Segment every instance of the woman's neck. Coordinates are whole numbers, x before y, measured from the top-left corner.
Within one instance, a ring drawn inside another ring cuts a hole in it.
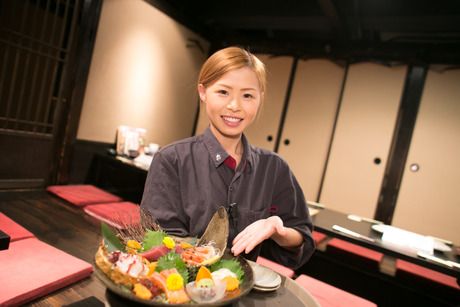
[[[241,140],[242,136],[241,133],[239,136],[231,137],[226,136],[222,134],[216,129],[211,125],[211,130],[214,135],[225,151],[235,159],[237,160],[237,165],[241,159],[244,150],[243,145]]]

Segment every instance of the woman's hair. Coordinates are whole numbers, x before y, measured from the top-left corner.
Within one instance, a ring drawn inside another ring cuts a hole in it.
[[[230,47],[220,50],[211,55],[203,65],[200,72],[198,80],[198,84],[202,84],[205,88],[211,85],[219,79],[226,73],[233,70],[247,67],[254,71],[258,80],[261,93],[264,94],[266,87],[266,74],[265,65],[255,56],[249,52],[239,47]]]

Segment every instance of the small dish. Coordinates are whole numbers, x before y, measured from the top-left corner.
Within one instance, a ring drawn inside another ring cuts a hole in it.
[[[281,285],[282,280],[280,275],[268,268],[258,264],[254,262],[249,262],[252,268],[254,273],[254,289],[261,291],[274,291],[278,289]]]

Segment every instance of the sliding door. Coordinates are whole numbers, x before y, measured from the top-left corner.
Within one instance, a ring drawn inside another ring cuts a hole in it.
[[[392,224],[401,227],[424,234],[434,235],[460,243],[460,229],[458,220],[460,216],[460,196],[459,192],[460,168],[457,163],[460,155],[460,69],[442,71],[429,70],[427,77],[416,123],[397,202]]]
[[[344,75],[344,68],[328,60],[308,60],[298,62],[297,68],[279,149],[279,154],[286,159],[299,182],[307,199],[316,201],[325,165],[330,142]]]
[[[407,66],[389,67],[372,63],[360,63],[349,66],[342,100],[326,172],[320,197],[320,201],[329,207],[340,211],[358,214],[368,217],[373,217],[376,207],[391,143],[407,69]]]

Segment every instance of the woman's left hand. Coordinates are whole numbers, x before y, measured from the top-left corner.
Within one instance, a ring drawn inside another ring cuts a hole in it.
[[[270,218],[264,219],[259,220],[251,224],[238,234],[233,241],[233,246],[231,249],[232,253],[236,256],[243,252],[243,251],[247,254],[253,250],[256,246],[265,240],[271,237],[275,234],[282,237],[286,234],[286,230],[280,217],[276,216],[271,216]]]

